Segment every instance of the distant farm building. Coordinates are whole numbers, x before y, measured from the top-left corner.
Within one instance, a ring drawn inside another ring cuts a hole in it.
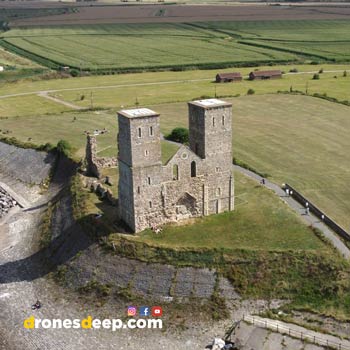
[[[271,70],[267,71],[254,71],[249,74],[249,79],[252,80],[260,80],[275,79],[282,78],[282,72],[279,70]]]
[[[233,72],[231,73],[218,73],[216,76],[216,82],[219,83],[224,83],[238,81],[242,81],[242,77],[241,73],[237,72]]]
[[[4,67],[2,66],[0,66],[0,72],[3,72],[4,71]]]

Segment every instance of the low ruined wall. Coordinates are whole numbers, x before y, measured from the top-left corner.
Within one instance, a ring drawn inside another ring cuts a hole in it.
[[[97,157],[97,142],[96,137],[91,135],[87,135],[86,154],[87,170],[87,174],[100,178],[101,175],[100,168],[115,167],[119,164],[118,163],[117,157]]]

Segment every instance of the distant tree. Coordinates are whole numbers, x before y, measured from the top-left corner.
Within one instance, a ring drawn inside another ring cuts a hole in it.
[[[255,94],[255,90],[251,88],[249,90],[248,88],[247,95],[251,95]]]
[[[347,77],[347,72],[346,69],[343,73],[343,77]]]
[[[322,74],[323,73],[323,69],[322,67],[319,71],[319,74]]]
[[[70,72],[70,73],[72,77],[76,77],[79,76],[79,71],[75,69],[71,69]]]
[[[319,80],[320,78],[319,74],[315,73],[317,74],[314,74],[312,79],[315,80]]]
[[[189,130],[185,128],[179,127],[174,129],[173,129],[171,133],[165,137],[167,138],[165,139],[184,144],[189,142]]]

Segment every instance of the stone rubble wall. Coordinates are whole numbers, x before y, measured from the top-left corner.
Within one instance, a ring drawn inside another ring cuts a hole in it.
[[[97,142],[96,137],[91,135],[87,135],[86,154],[87,169],[87,173],[95,177],[100,178],[101,174],[100,170],[101,168],[114,167],[118,166],[118,162],[117,157],[97,157]]]

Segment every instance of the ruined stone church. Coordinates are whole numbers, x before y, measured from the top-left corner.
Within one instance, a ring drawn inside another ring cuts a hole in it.
[[[189,102],[189,147],[181,146],[172,158],[163,166],[161,156],[161,139],[159,114],[147,108],[124,110],[118,112],[118,122],[119,126],[118,143],[119,153],[118,157],[119,167],[119,216],[135,233],[146,228],[193,217],[204,216],[234,209],[234,183],[232,171],[232,104],[216,99],[208,99]]]

